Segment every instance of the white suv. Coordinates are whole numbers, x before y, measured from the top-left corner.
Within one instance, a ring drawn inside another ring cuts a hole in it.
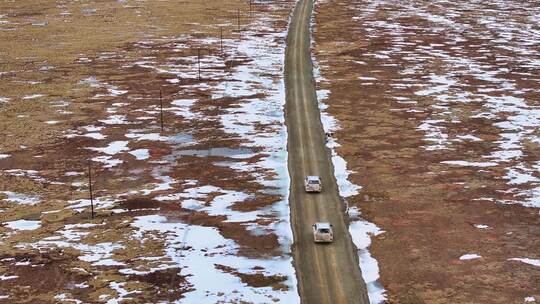
[[[318,222],[314,224],[313,223],[313,227],[314,241],[317,243],[322,242],[326,243],[333,242],[333,236],[332,225],[326,222]]]
[[[304,183],[306,192],[320,192],[322,191],[322,187],[321,180],[319,176],[307,176],[305,179]]]

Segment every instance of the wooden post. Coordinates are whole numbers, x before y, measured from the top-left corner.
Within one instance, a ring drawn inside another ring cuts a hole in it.
[[[200,49],[197,49],[198,66],[198,79],[200,82],[201,78],[201,74],[200,59]]]
[[[223,28],[221,25],[220,30],[220,47],[221,53],[223,56]]]
[[[91,165],[91,160],[89,160],[88,163],[88,168],[89,186],[89,190],[91,205],[91,218],[93,219],[95,217],[93,201],[93,195],[92,184]]]
[[[163,108],[162,93],[162,89],[161,87],[159,92],[160,108],[160,116],[161,130],[163,133],[164,129],[163,112]]]

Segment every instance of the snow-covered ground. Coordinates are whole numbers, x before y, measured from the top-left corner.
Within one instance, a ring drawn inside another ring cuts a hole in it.
[[[232,268],[243,273],[250,274],[262,273],[266,275],[285,274],[290,273],[290,258],[282,257],[270,259],[253,259],[236,256],[237,244],[233,241],[224,238],[216,228],[189,225],[181,223],[168,223],[165,217],[156,215],[138,217],[132,225],[139,229],[135,236],[142,239],[148,237],[147,233],[158,236],[162,235],[166,242],[166,255],[175,265],[182,265],[182,273],[189,276],[188,282],[194,290],[184,295],[181,303],[216,303],[221,301],[230,302],[266,303],[275,301],[279,302],[294,303],[298,302],[298,294],[293,290],[284,293],[273,291],[272,287],[254,288],[242,283],[238,277],[228,273],[218,271],[214,266],[221,265]],[[133,269],[125,268],[120,271],[125,274],[142,272]],[[294,275],[287,280],[288,285],[295,283]],[[171,267],[171,265],[161,265],[160,267]],[[156,268],[149,271],[160,269]]]
[[[4,226],[5,225],[9,228],[15,230],[34,230],[39,228],[40,226],[40,221],[19,220],[15,220],[17,221],[4,222]]]
[[[9,202],[20,204],[34,205],[40,202],[39,197],[32,195],[24,194],[8,191],[0,191],[0,193],[4,195],[6,197],[2,200]]]
[[[323,76],[318,79],[324,89],[319,96],[342,123],[344,131],[336,138],[349,164],[345,167],[342,160],[334,161],[342,176],[351,175],[352,179],[365,181],[365,188],[358,191],[381,196],[379,200],[356,196],[353,201],[364,204],[367,216],[387,232],[375,238],[382,231],[373,225],[357,224],[371,233],[355,242],[369,245],[371,236],[375,245],[372,252],[379,261],[390,302],[403,302],[412,294],[423,302],[435,302],[442,297],[451,299],[457,289],[472,299],[477,299],[475,291],[490,275],[494,286],[504,286],[514,279],[519,287],[518,272],[525,277],[535,270],[531,261],[537,258],[535,250],[537,230],[534,224],[540,205],[539,143],[538,136],[540,75],[538,71],[540,36],[537,5],[530,2],[515,1],[463,2],[433,1],[372,1],[323,2],[317,18],[320,28],[315,35],[321,41],[315,47]],[[436,276],[463,278],[462,269],[470,271],[470,281],[460,286],[449,280],[437,287],[428,285]],[[518,297],[538,293],[536,288],[527,282]],[[396,255],[411,263],[398,262],[394,255],[397,243],[404,251]],[[512,267],[520,270],[512,273],[494,271],[498,267]],[[511,302],[518,290],[504,290]],[[408,271],[413,273],[415,284],[401,274]],[[323,116],[326,125],[341,124]],[[350,187],[344,187],[341,192],[353,192]],[[503,251],[493,250],[503,246]]]
[[[247,163],[242,160],[251,156],[235,157],[234,152],[227,154],[236,161],[228,163],[238,174],[244,174],[261,169],[275,173],[276,179],[269,179],[261,175],[257,180],[262,186],[276,188],[283,198],[267,210],[248,212],[235,212],[230,209],[232,204],[251,198],[250,194],[198,183],[180,195],[185,199],[182,204],[186,208],[205,212],[210,215],[225,215],[229,222],[249,223],[249,229],[261,233],[276,233],[284,250],[285,256],[266,260],[245,258],[236,256],[237,246],[233,241],[223,238],[217,229],[178,223],[158,226],[144,225],[145,217],[136,219],[136,226],[142,230],[175,231],[177,236],[171,236],[169,248],[173,249],[176,244],[183,246],[189,244],[190,249],[184,251],[181,259],[176,258],[181,265],[187,265],[182,261],[189,261],[185,273],[189,275],[188,281],[193,287],[194,291],[186,294],[185,303],[192,303],[204,301],[245,301],[257,303],[272,301],[294,303],[299,301],[296,289],[296,280],[291,258],[289,254],[292,241],[287,203],[289,182],[287,170],[286,133],[283,113],[284,93],[283,78],[276,79],[274,71],[281,71],[283,60],[285,31],[262,37],[254,36],[258,31],[271,28],[270,20],[263,19],[241,34],[247,38],[226,47],[233,50],[232,56],[250,58],[252,62],[230,70],[225,80],[212,90],[213,98],[235,97],[244,99],[238,106],[226,111],[220,118],[225,132],[240,138],[244,147],[251,148],[259,148],[264,157],[254,163]],[[277,292],[269,288],[254,288],[241,284],[238,278],[230,274],[218,272],[212,267],[207,266],[218,264],[236,269],[243,273],[253,273],[262,272],[266,275],[284,275],[288,277],[286,281],[289,291]],[[204,115],[186,109],[194,107],[196,100],[176,100],[174,104],[181,109],[172,108],[168,110],[185,119],[199,120]],[[178,79],[196,76],[189,74],[190,67],[170,67],[165,73],[175,73]],[[257,225],[256,220],[268,215],[276,216],[278,220],[268,227]],[[219,64],[219,57],[206,57],[201,68]],[[210,192],[219,193],[208,206],[202,199]],[[262,132],[255,129],[260,124],[274,126]],[[262,98],[250,98],[254,92],[264,92],[266,96]],[[206,72],[204,77],[213,77]],[[216,252],[208,254],[208,250]]]
[[[358,250],[359,262],[363,278],[367,288],[370,303],[375,304],[383,303],[386,299],[385,290],[383,286],[378,282],[379,276],[379,269],[377,260],[370,254],[369,249],[371,242],[371,238],[385,232],[374,224],[362,219],[360,210],[355,207],[349,207],[348,212],[350,221],[349,230],[353,241]],[[327,147],[331,150],[333,167],[339,190],[339,195],[345,199],[358,194],[361,187],[349,181],[348,177],[351,171],[347,169],[347,161],[336,152],[336,148],[340,146],[339,139],[332,136],[331,135],[340,128],[338,121],[330,114],[326,110],[331,102],[328,98],[329,90],[318,89],[317,94],[321,115],[321,119],[325,133],[327,134]],[[314,65],[314,74],[316,83],[321,83],[327,81],[321,74],[316,58],[312,58]],[[311,43],[316,43],[312,36]],[[317,25],[312,22],[312,28]]]
[[[369,1],[354,18],[362,22],[366,34],[371,38],[389,42],[386,49],[371,53],[366,52],[365,56],[384,59],[384,66],[396,66],[399,70],[391,85],[398,91],[391,96],[397,106],[395,110],[422,114],[423,118],[416,129],[424,135],[424,150],[445,153],[449,159],[441,162],[453,166],[485,168],[492,171],[502,167],[507,174],[500,177],[508,186],[492,197],[498,203],[520,204],[531,207],[540,208],[540,161],[531,157],[531,148],[540,145],[540,136],[537,131],[540,124],[540,109],[537,102],[538,94],[540,55],[540,31],[538,27],[538,8],[531,2],[525,3],[518,1],[490,1],[491,8],[480,2],[470,2],[451,5],[436,12],[428,5],[417,5],[413,2],[396,3],[392,1]],[[376,17],[381,7],[392,7],[392,13],[383,19]],[[475,152],[460,156],[464,145],[474,148]],[[405,24],[399,20],[418,19],[417,25]],[[374,81],[361,78],[361,85],[370,85]],[[512,11],[516,14],[496,13],[502,11]],[[487,147],[486,141],[492,142]]]
[[[343,116],[350,145],[343,149],[367,159],[388,160],[393,171],[375,170],[377,163],[366,164],[375,179],[385,179],[385,173],[399,179],[403,168],[410,168],[410,172],[421,172],[425,167],[401,165],[410,149],[416,151],[413,157],[425,159],[430,174],[437,181],[452,177],[463,201],[478,200],[503,204],[518,204],[529,207],[540,207],[540,180],[538,159],[540,114],[537,100],[540,80],[538,67],[540,36],[537,4],[517,1],[463,2],[432,1],[428,2],[374,0],[361,2],[349,1],[338,3],[347,9],[334,9],[339,18],[333,23],[332,5],[326,4],[319,20],[325,22],[320,33],[321,68],[339,92],[319,91],[322,112],[332,103],[332,94],[342,98],[332,110]],[[352,220],[351,233],[360,249],[370,245],[370,237],[384,232],[374,225]],[[347,182],[347,163],[334,153],[334,163],[341,193],[345,197],[356,194],[359,189]],[[486,234],[502,228],[499,223],[481,222],[471,225]],[[333,131],[340,124],[323,113],[322,119],[326,130]],[[365,282],[376,282],[378,272],[363,269],[377,269],[374,259],[370,266],[362,265],[364,274],[375,273]],[[391,194],[378,211],[400,203],[401,197]],[[398,215],[389,212],[384,215],[373,213],[382,222],[389,219],[398,222]],[[373,288],[379,295],[370,295],[371,301],[383,301],[384,289]],[[370,234],[355,239],[356,229]],[[464,252],[462,260],[480,257]],[[363,141],[367,147],[354,146],[353,140]],[[390,262],[387,269],[390,277],[395,268]],[[371,176],[360,171],[357,175],[367,179]],[[489,262],[487,257],[476,261],[483,264]],[[356,218],[358,210],[351,210],[351,217]],[[330,139],[329,148],[335,148],[335,141]],[[325,82],[324,77],[318,77],[317,82]],[[417,138],[423,139],[419,150]],[[401,140],[410,144],[395,145]],[[371,259],[360,256],[360,262]],[[438,191],[440,184],[429,190]],[[342,29],[353,26],[350,32]],[[412,239],[401,239],[405,244]]]
[[[202,81],[185,84],[186,79],[197,80],[197,55],[181,53],[195,45],[215,46],[220,40],[187,35],[152,39],[135,44],[143,49],[152,44],[169,43],[174,46],[167,58],[147,57],[125,62],[123,68],[144,69],[167,78],[168,83],[182,88],[183,93],[165,97],[164,114],[169,121],[179,121],[186,127],[176,134],[169,123],[163,133],[154,119],[159,116],[159,106],[142,104],[133,110],[139,99],[127,87],[99,76],[90,76],[77,83],[81,88],[97,90],[90,100],[104,106],[104,117],[78,126],[64,133],[64,139],[81,143],[81,150],[90,155],[92,170],[98,179],[93,203],[100,219],[104,216],[125,216],[124,220],[115,224],[119,232],[111,234],[108,220],[58,226],[45,221],[18,219],[2,223],[12,237],[20,230],[39,230],[44,235],[31,241],[27,240],[16,245],[17,250],[44,252],[58,248],[78,253],[77,262],[80,266],[69,270],[98,274],[108,283],[101,288],[100,301],[110,303],[137,298],[145,289],[132,287],[132,275],[143,276],[174,268],[185,281],[174,287],[184,292],[174,303],[300,303],[291,255],[292,233],[289,220],[286,128],[284,124],[284,95],[283,68],[286,28],[283,24],[276,27],[276,16],[287,16],[289,4],[284,7],[264,7],[241,32],[230,32],[224,42],[225,54],[204,54],[201,61]],[[91,202],[87,195],[87,171],[67,171],[62,177],[73,190],[64,206],[43,211],[42,218],[53,218],[72,212],[76,214],[88,212]],[[153,181],[137,188],[103,189],[108,181],[99,179],[101,172],[110,172],[110,181],[128,182],[147,177]],[[31,205],[41,203],[41,196],[4,191],[0,197],[6,202]],[[241,242],[242,233],[258,242],[258,236],[277,241],[277,249],[254,249]],[[147,199],[156,206],[127,209],[120,206],[131,198]],[[11,171],[3,174],[28,177],[41,182],[52,182],[40,176],[38,171]],[[202,160],[206,167],[187,169],[190,179],[179,176],[177,170],[189,167],[194,157]],[[79,302],[76,292],[66,291],[55,295],[55,300]],[[220,171],[220,167],[230,174],[226,180],[208,177],[202,170]],[[95,59],[80,59],[81,65],[116,58],[110,53]],[[244,189],[233,181],[237,176],[250,177],[249,188]],[[270,197],[273,201],[258,209],[249,206],[249,202],[258,203],[261,197]],[[200,134],[209,134],[213,130],[224,138],[201,138]],[[23,97],[30,103],[43,95],[36,94]],[[72,103],[68,101],[49,105],[53,107],[64,107]],[[84,289],[95,283],[82,282],[75,287]],[[105,274],[113,268],[114,278],[105,278]],[[248,212],[237,209],[237,205],[250,207]],[[212,140],[221,145],[204,148]],[[169,213],[165,206],[182,210]],[[234,65],[226,66],[224,61],[232,61]],[[10,158],[9,154],[1,154],[0,158]],[[46,121],[53,126],[60,121]],[[149,177],[145,176],[147,168],[151,168]],[[274,15],[272,10],[282,10]]]

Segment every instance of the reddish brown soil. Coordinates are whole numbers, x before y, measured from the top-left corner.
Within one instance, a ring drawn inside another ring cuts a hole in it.
[[[234,269],[234,268],[222,265],[215,265],[217,269],[229,273],[233,274],[239,277],[243,283],[247,284],[254,287],[272,286],[272,288],[277,289],[287,289],[288,287],[281,283],[286,280],[286,277],[280,276],[266,276],[262,273],[254,273],[252,274],[242,273]]]
[[[540,238],[540,219],[537,209],[515,205],[505,205],[483,200],[473,200],[483,196],[501,199],[522,199],[502,192],[510,188],[501,177],[506,173],[503,165],[483,170],[472,167],[451,166],[439,163],[445,160],[474,159],[493,150],[501,131],[493,125],[501,121],[470,117],[472,112],[481,106],[476,103],[453,105],[453,111],[460,112],[461,124],[444,123],[450,138],[470,129],[483,141],[455,143],[451,150],[425,151],[424,133],[416,129],[432,112],[433,97],[414,95],[417,88],[403,86],[399,71],[412,65],[400,53],[390,52],[387,59],[367,55],[393,47],[391,29],[372,30],[376,21],[393,23],[412,28],[401,37],[412,45],[404,48],[421,61],[420,46],[449,42],[450,33],[427,34],[433,24],[422,18],[398,18],[396,14],[405,3],[386,3],[374,7],[368,17],[369,1],[326,1],[318,4],[315,19],[315,56],[325,80],[318,84],[320,88],[330,90],[328,112],[338,119],[341,129],[334,134],[342,146],[337,149],[353,172],[349,180],[363,187],[359,195],[349,199],[349,203],[359,207],[364,218],[380,227],[385,233],[373,239],[370,251],[379,262],[381,281],[387,291],[388,303],[523,303],[525,297],[532,296],[540,300],[540,268],[507,259],[518,257],[539,258]],[[512,72],[507,78],[517,80],[519,88],[533,89],[524,96],[529,105],[537,105],[539,84],[516,74],[521,70],[532,71],[508,60]],[[433,56],[423,61],[424,68],[409,76],[415,83],[426,84],[424,76],[446,72],[449,67]],[[460,79],[473,92],[484,82],[463,74]],[[392,99],[397,96],[417,101],[417,112],[407,111],[412,105],[400,105]],[[497,56],[515,56],[510,53],[492,47],[485,61],[493,63]],[[531,145],[522,160],[526,162],[540,158],[537,145]],[[475,40],[459,43],[461,52],[473,56]],[[478,253],[482,259],[458,260],[465,253]],[[435,13],[443,14],[445,5],[431,7]],[[473,224],[488,224],[492,229],[476,229]],[[377,77],[374,81],[359,81],[360,77]],[[472,17],[463,12],[463,20],[470,21]],[[452,57],[453,50],[442,46]],[[481,15],[484,9],[470,13]]]

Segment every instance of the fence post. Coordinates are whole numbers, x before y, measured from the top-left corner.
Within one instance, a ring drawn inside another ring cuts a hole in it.
[[[91,169],[91,160],[89,160],[88,163],[88,168],[89,186],[89,190],[91,206],[91,218],[93,219],[95,216],[93,200],[92,180]]]
[[[160,116],[161,130],[163,133],[164,129],[163,113],[163,109],[162,92],[162,88],[160,87],[159,95],[160,105]]]

